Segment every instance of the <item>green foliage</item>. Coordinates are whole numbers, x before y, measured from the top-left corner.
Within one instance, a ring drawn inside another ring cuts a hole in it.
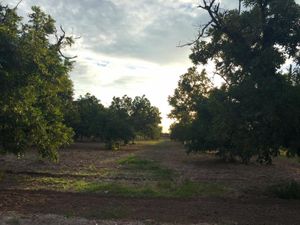
[[[68,119],[70,126],[74,129],[75,133],[75,139],[82,139],[83,137],[92,139],[97,137],[102,138],[104,137],[104,130],[106,114],[107,114],[106,110],[104,107],[96,97],[91,95],[88,93],[84,96],[80,96],[79,99],[73,102],[73,109],[70,113]]]
[[[89,94],[87,94],[83,97],[81,96],[78,100],[74,102],[66,117],[66,120],[70,126],[74,129],[77,139],[81,139],[85,138],[92,139],[100,139],[106,143],[107,148],[115,150],[119,149],[122,144],[127,144],[138,136],[140,137],[152,139],[158,139],[161,133],[160,120],[161,120],[159,111],[156,107],[152,106],[149,100],[145,96],[139,97],[135,97],[134,100],[127,96],[126,95],[121,98],[115,96],[109,108],[105,108],[96,97]]]
[[[196,65],[202,64],[204,65],[211,61],[215,62],[215,73],[225,80],[222,86],[213,88],[204,71],[201,77],[194,68],[190,69],[187,74],[183,75],[173,96],[168,99],[173,108],[171,117],[177,119],[177,123],[172,126],[172,138],[184,142],[190,151],[213,151],[226,160],[240,159],[244,163],[248,163],[254,155],[260,163],[272,163],[272,157],[277,156],[281,148],[287,149],[289,156],[300,155],[300,93],[299,72],[300,8],[293,0],[283,1],[279,0],[265,1],[252,0],[244,1],[245,7],[241,12],[237,10],[220,10],[215,0],[209,4],[205,0],[206,6],[200,6],[210,14],[211,21],[197,41],[193,45],[191,59]],[[289,58],[292,62],[290,69],[285,71],[283,66]]]
[[[291,181],[282,183],[277,185],[273,185],[273,186],[269,188],[269,192],[270,192],[275,196],[284,199],[300,199],[300,184],[294,180]]]
[[[229,191],[226,187],[220,184],[214,183],[202,183],[198,182],[186,181],[181,184],[177,184],[173,182],[167,181],[162,181],[154,185],[141,186],[137,187],[132,185],[125,184],[111,183],[86,183],[86,185],[80,187],[77,191],[88,192],[103,194],[110,196],[135,197],[162,197],[185,198],[190,198],[200,196],[223,196]]]
[[[29,21],[25,24],[21,23],[21,18],[17,15],[16,10],[0,4],[0,97],[0,150],[3,152],[12,152],[16,154],[21,154],[31,147],[35,147],[42,156],[57,160],[57,150],[63,145],[71,143],[73,131],[64,124],[64,109],[68,107],[72,99],[72,83],[68,75],[72,65],[71,61],[61,55],[61,49],[73,43],[72,38],[63,36],[54,44],[52,40],[56,37],[55,21],[48,15],[41,11],[40,7],[32,7],[32,12],[29,16]]]
[[[136,156],[132,155],[131,155],[118,161],[119,164],[125,166],[126,169],[149,172],[151,176],[157,179],[170,180],[172,179],[174,175],[173,171],[169,170],[170,169],[163,168],[156,162],[151,160],[141,159]]]
[[[131,118],[136,135],[151,139],[159,139],[161,134],[161,127],[159,127],[159,125],[161,121],[160,113],[158,108],[151,105],[150,101],[144,96],[140,97],[136,96],[132,102],[132,111]]]
[[[122,143],[127,144],[131,141],[133,141],[136,135],[135,134],[133,126],[131,119],[131,117],[132,111],[131,113],[132,99],[126,95],[121,98],[117,97],[114,97],[112,102],[108,110],[109,112],[107,120],[106,132],[106,136],[105,140],[111,145],[119,145],[121,141]]]

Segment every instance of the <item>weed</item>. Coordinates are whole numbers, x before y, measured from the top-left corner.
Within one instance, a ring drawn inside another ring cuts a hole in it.
[[[12,218],[9,218],[6,222],[7,225],[20,225],[21,224],[18,218],[14,217],[10,217]]]
[[[284,199],[300,199],[300,183],[297,182],[293,180],[287,182],[285,182],[269,187],[268,192],[277,197]]]

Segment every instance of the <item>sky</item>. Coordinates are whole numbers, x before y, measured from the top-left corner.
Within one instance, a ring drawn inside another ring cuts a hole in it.
[[[181,43],[186,43],[195,39],[199,26],[206,23],[208,19],[207,13],[197,7],[201,0],[58,0],[23,0],[18,7],[18,11],[24,18],[31,12],[30,8],[34,5],[40,6],[46,13],[51,15],[56,21],[57,26],[62,25],[67,34],[76,37],[80,37],[72,47],[65,50],[65,54],[71,56],[77,56],[74,68],[70,74],[74,87],[75,99],[88,92],[97,97],[105,106],[109,106],[114,95],[120,97],[126,94],[131,97],[140,96],[145,94],[152,104],[160,109],[162,120],[163,131],[167,132],[172,121],[167,116],[171,109],[167,100],[169,95],[173,94],[180,76],[185,73],[192,64],[189,59],[190,50],[188,46],[182,48],[176,47]],[[238,6],[238,0],[221,0],[221,8],[233,8]],[[1,2],[14,6],[20,1],[18,0],[5,0]],[[208,72],[214,69],[210,65]]]

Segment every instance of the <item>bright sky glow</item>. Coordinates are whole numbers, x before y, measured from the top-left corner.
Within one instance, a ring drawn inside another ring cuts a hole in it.
[[[20,14],[25,17],[30,11],[30,6],[37,5],[57,21],[57,26],[62,25],[68,34],[81,37],[71,49],[67,51],[67,54],[78,56],[74,69],[70,74],[74,84],[75,98],[88,92],[96,96],[104,105],[109,106],[113,96],[122,96],[126,94],[131,97],[145,94],[152,104],[158,107],[161,111],[163,131],[167,132],[171,122],[167,115],[171,109],[167,101],[168,96],[173,94],[180,76],[192,65],[188,58],[190,51],[189,47],[181,48],[175,47],[180,43],[185,43],[194,39],[199,25],[206,23],[208,19],[207,15],[197,8],[198,0],[75,0],[23,0],[18,9]],[[222,8],[232,8],[238,6],[238,0],[222,0]],[[6,3],[14,7],[20,0],[3,0],[2,4]],[[207,70],[212,71],[211,65]]]

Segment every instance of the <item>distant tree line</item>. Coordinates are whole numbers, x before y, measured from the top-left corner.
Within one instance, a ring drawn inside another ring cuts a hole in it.
[[[248,163],[254,156],[260,163],[271,163],[273,157],[277,156],[281,150],[286,152],[290,156],[300,155],[300,6],[293,0],[240,0],[238,9],[230,10],[221,9],[219,0],[203,0],[199,7],[207,12],[210,17],[209,22],[200,29],[197,40],[185,45],[192,46],[192,53],[190,57],[195,66],[182,76],[174,93],[168,100],[173,108],[170,116],[178,121],[171,128],[171,137],[184,143],[189,152],[212,151],[225,160],[240,160],[244,163]],[[205,71],[198,73],[196,66],[205,65],[212,61],[216,65],[215,74],[221,77],[224,81],[220,87],[214,86]],[[290,69],[284,69],[288,64]]]
[[[72,109],[66,115],[66,123],[71,127],[72,127],[75,133],[75,140],[81,140],[86,139],[91,140],[96,139],[105,142],[108,148],[113,149],[118,148],[122,144],[127,144],[134,141],[136,138],[145,139],[159,139],[161,134],[161,128],[159,125],[161,121],[160,113],[157,107],[152,106],[149,100],[144,96],[138,96],[133,99],[127,96],[119,97],[114,97],[109,107],[104,107],[96,97],[89,94],[84,95],[86,96],[80,96],[79,100],[74,101]]]

